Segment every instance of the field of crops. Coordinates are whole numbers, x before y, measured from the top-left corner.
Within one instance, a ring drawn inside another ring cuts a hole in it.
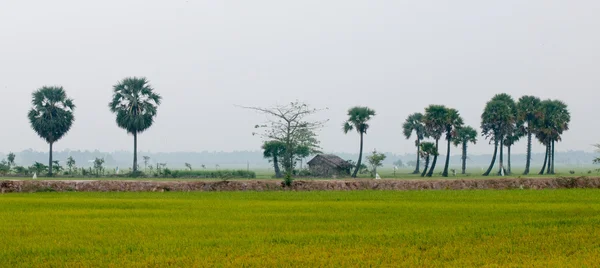
[[[224,192],[198,193],[55,193],[15,194],[0,194],[0,265],[5,267],[28,266],[56,267],[69,266],[181,266],[320,266],[482,266],[596,266],[600,260],[600,190],[564,190],[454,191],[419,191],[397,192],[367,191],[341,192]]]

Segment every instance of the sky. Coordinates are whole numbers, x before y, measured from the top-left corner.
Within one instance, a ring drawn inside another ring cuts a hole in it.
[[[316,0],[292,1],[271,0],[237,1],[162,0],[114,0],[92,1],[70,0],[1,0],[0,5],[0,107],[2,122],[0,133],[0,152],[19,151],[24,149],[47,150],[47,144],[31,130],[27,117],[33,90],[45,85],[62,85],[76,104],[75,122],[69,133],[53,146],[55,150],[133,150],[133,138],[117,126],[108,108],[113,85],[125,77],[144,75],[163,98],[154,126],[139,136],[139,150],[155,152],[259,150],[261,139],[252,135],[253,126],[266,120],[265,116],[239,108],[235,105],[267,107],[298,100],[317,108],[327,108],[314,118],[330,120],[319,134],[323,150],[330,152],[357,152],[359,137],[356,133],[343,134],[342,127],[348,108],[359,105],[372,107],[377,113],[365,138],[365,149],[399,153],[413,153],[415,143],[402,137],[401,125],[409,114],[422,111],[430,104],[442,104],[459,110],[466,124],[479,128],[481,114],[486,102],[495,94],[505,92],[517,99],[523,95],[536,95],[543,99],[560,99],[569,105],[572,121],[557,150],[593,150],[591,144],[600,143],[600,124],[595,124],[595,108],[600,95],[600,34],[599,1],[508,0],[500,1],[399,1]],[[481,136],[478,144],[470,147],[472,153],[491,153],[493,149]],[[523,140],[512,151],[521,154],[526,146]],[[537,142],[533,151],[544,152]]]

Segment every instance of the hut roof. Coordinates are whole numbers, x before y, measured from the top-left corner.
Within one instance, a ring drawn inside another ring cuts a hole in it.
[[[346,168],[351,167],[351,164],[347,161],[343,159],[336,155],[330,154],[320,154],[311,159],[307,164],[311,165],[315,163],[315,161],[320,160],[321,160],[333,166],[341,168]]]

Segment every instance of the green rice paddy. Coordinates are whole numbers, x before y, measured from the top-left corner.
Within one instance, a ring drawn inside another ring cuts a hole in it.
[[[66,193],[0,194],[0,267],[162,267],[166,266],[189,267],[213,266],[242,267],[386,266],[390,267],[549,266],[594,267],[600,262],[600,191],[591,189],[571,189],[567,190],[449,191],[417,191],[395,192],[367,191],[343,192],[220,192],[198,193]]]

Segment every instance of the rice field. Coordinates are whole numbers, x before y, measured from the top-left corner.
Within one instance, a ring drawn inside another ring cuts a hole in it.
[[[146,193],[60,193],[0,194],[0,267],[160,267],[169,266],[188,267],[197,266],[245,267],[384,266],[393,267],[550,266],[593,267],[600,262],[600,191],[592,189],[567,189],[569,190],[443,191],[264,192]]]

